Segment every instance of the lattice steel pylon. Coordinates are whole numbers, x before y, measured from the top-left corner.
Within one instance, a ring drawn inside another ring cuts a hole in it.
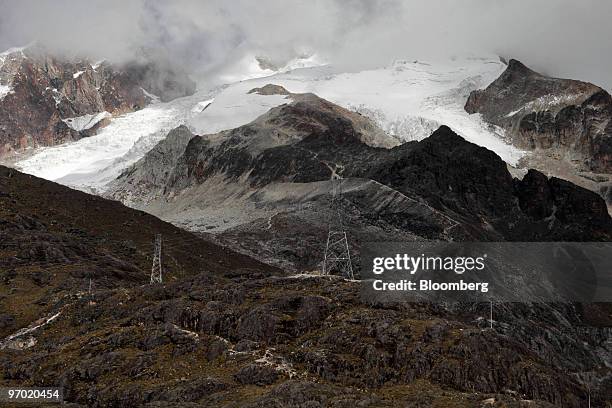
[[[325,249],[322,274],[330,276],[334,271],[347,278],[352,280],[354,277],[347,235],[342,222],[342,214],[339,205],[339,194],[341,191],[342,178],[334,172],[331,179],[332,187],[332,193],[331,208],[332,218],[329,224],[328,235]]]
[[[158,283],[162,283],[162,268],[161,257],[162,239],[161,234],[156,234],[155,239],[155,243],[154,250],[152,267],[150,281],[151,284]]]

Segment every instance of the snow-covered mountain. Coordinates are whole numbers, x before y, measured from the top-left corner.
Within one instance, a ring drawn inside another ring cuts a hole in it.
[[[211,90],[201,89],[191,96],[153,104],[142,110],[111,119],[110,124],[92,137],[50,148],[43,149],[17,163],[17,167],[26,172],[85,190],[103,191],[106,184],[119,175],[121,171],[141,157],[166,135],[169,130],[182,124],[187,125],[195,134],[207,134],[237,127],[250,122],[274,107],[288,102],[283,95],[248,94],[250,90],[270,83],[283,86],[292,93],[312,92],[323,98],[373,119],[379,126],[398,141],[420,140],[428,136],[442,124],[446,124],[467,140],[493,150],[510,164],[516,164],[525,152],[506,144],[502,130],[484,123],[478,115],[468,115],[463,107],[471,91],[485,87],[504,71],[505,65],[496,58],[458,58],[440,62],[399,61],[382,68],[358,72],[342,72],[330,65],[322,65],[313,57],[293,61],[281,68],[271,67],[254,58],[252,64],[242,67],[242,75],[233,74],[227,78],[240,81]]]
[[[158,99],[168,101],[177,97],[192,94],[196,84],[184,73],[150,62],[142,62],[126,64],[114,64],[104,61],[95,62],[84,58],[52,55],[47,49],[37,44],[32,44],[26,47],[10,49],[0,54],[0,158],[17,157],[33,149],[48,147],[63,143],[69,143],[95,134],[108,123],[110,118],[138,110]]]
[[[583,376],[593,374],[600,395],[607,395],[608,335],[600,330],[609,310],[558,304],[558,308],[496,308],[495,330],[480,329],[481,317],[470,323],[467,313],[480,313],[472,304],[457,310],[436,305],[413,308],[363,304],[356,283],[333,278],[333,285],[310,291],[308,282],[332,282],[300,273],[320,271],[329,231],[341,223],[355,271],[359,271],[361,243],[376,241],[611,241],[612,222],[602,197],[572,183],[531,170],[519,181],[507,168],[525,153],[504,143],[504,131],[463,110],[469,91],[486,86],[505,66],[493,58],[453,60],[442,63],[398,62],[381,69],[346,73],[326,65],[287,70],[257,66],[274,74],[245,80],[169,101],[154,94],[146,108],[112,117],[95,135],[58,146],[42,148],[17,164],[30,172],[115,199],[174,224],[169,225],[124,206],[0,167],[0,211],[6,227],[0,234],[9,267],[6,283],[21,275],[28,276],[26,290],[47,284],[59,300],[49,302],[48,290],[39,300],[23,301],[24,287],[5,300],[26,309],[61,312],[61,319],[30,338],[28,348],[12,354],[18,358],[4,373],[35,372],[39,379],[65,377],[72,401],[87,404],[96,398],[101,406],[140,406],[168,388],[175,402],[176,380],[134,393],[132,359],[94,381],[81,372],[98,374],[99,358],[71,360],[64,351],[88,343],[86,334],[107,332],[89,353],[133,357],[135,346],[147,354],[187,359],[186,368],[199,364],[217,367],[220,380],[205,377],[206,384],[180,379],[179,390],[219,388],[223,396],[236,387],[227,373],[252,360],[231,378],[260,378],[261,361],[268,358],[268,345],[277,342],[283,359],[304,369],[308,379],[363,388],[374,405],[370,390],[392,381],[393,388],[415,380],[462,392],[473,403],[500,389],[519,390],[506,395],[550,401],[536,406],[582,406]],[[151,266],[150,238],[162,233],[164,285],[142,285]],[[275,376],[271,393],[292,387],[287,394],[304,395],[301,379],[285,383]],[[0,316],[8,335],[30,321],[8,315]],[[35,363],[50,354],[58,370],[38,371]],[[83,129],[100,116],[91,116],[61,124]],[[73,296],[84,278],[96,289]],[[366,338],[366,346],[346,350],[353,338]],[[280,267],[267,272],[256,260]],[[201,241],[201,237],[221,243],[226,249]],[[389,352],[409,349],[424,356]],[[205,400],[219,402],[217,395],[205,393]],[[177,226],[197,232],[191,236],[173,227]],[[417,385],[418,398],[403,405],[424,400]],[[187,392],[195,402],[203,394]],[[78,70],[68,78],[84,78]],[[163,369],[167,359],[153,362]]]
[[[556,219],[551,209],[567,208],[566,197],[586,208],[593,225],[607,225],[609,217],[603,201],[597,194],[532,171],[521,181],[512,178],[504,161],[493,152],[466,141],[446,126],[442,126],[423,141],[399,144],[369,119],[309,93],[295,94],[275,84],[251,90],[248,94],[284,95],[286,103],[272,109],[246,125],[197,137],[184,126],[175,129],[140,160],[128,168],[110,185],[104,195],[189,230],[208,233],[267,262],[275,263],[282,259],[282,267],[315,269],[320,260],[318,244],[324,242],[327,224],[335,219],[329,200],[335,187],[342,198],[342,225],[349,229],[355,249],[363,242],[425,239],[470,240],[562,239],[569,229],[573,238],[583,235],[582,227],[568,226],[563,217]],[[533,190],[549,193],[534,195]],[[335,175],[342,179],[338,184],[334,180]]]

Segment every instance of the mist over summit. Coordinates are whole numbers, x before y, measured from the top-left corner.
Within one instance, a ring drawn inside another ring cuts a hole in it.
[[[0,0],[0,405],[17,390],[21,401],[32,386],[51,389],[70,407],[352,408],[435,407],[575,408],[612,406],[612,250],[612,98],[610,88],[612,2],[591,0],[492,1],[488,0],[258,0],[133,0]],[[391,264],[412,259],[411,269]]]
[[[159,58],[178,64],[202,80],[213,82],[224,68],[235,63],[248,54],[265,56],[280,67],[299,55],[316,53],[324,60],[347,69],[361,69],[387,65],[396,58],[434,59],[441,57],[493,54],[520,59],[537,70],[553,76],[574,78],[597,83],[608,89],[612,86],[608,68],[612,65],[609,22],[612,18],[612,3],[593,0],[582,1],[560,0],[493,2],[477,0],[456,1],[448,0],[421,1],[375,0],[319,0],[312,2],[265,0],[258,2],[244,1],[214,1],[180,0],[173,2],[150,0],[123,1],[115,0],[71,1],[28,0],[16,2],[3,0],[0,5],[0,48],[4,49],[38,40],[58,52],[69,54],[84,54],[92,58],[105,58],[118,62],[130,61],[145,51],[154,59]]]

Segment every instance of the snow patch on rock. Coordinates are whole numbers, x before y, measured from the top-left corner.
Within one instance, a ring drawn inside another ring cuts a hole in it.
[[[297,376],[297,372],[294,368],[290,362],[289,362],[281,355],[275,354],[276,350],[274,348],[266,349],[263,356],[255,361],[256,363],[271,367],[275,369],[278,372],[285,374],[290,378]]]
[[[94,71],[102,65],[105,61],[104,59],[96,61],[94,64],[91,65],[91,66]]]
[[[104,111],[94,114],[87,114],[82,116],[71,118],[67,118],[62,120],[67,126],[76,131],[82,131],[87,130],[93,127],[103,120],[112,116],[109,112]]]
[[[7,95],[14,92],[11,86],[5,85],[0,85],[0,101],[4,99]]]
[[[24,47],[16,47],[10,48],[0,53],[0,65],[2,65],[5,61],[7,57],[13,54],[18,53],[21,55],[19,56],[25,56],[23,52],[27,47],[28,46]]]
[[[580,94],[555,95],[549,94],[540,97],[527,103],[518,109],[507,114],[506,117],[512,117],[520,113],[525,114],[542,111],[558,109],[567,106],[580,104],[584,98],[584,95]]]
[[[58,107],[61,102],[62,96],[61,92],[59,92],[56,88],[46,87],[45,92],[51,92],[52,96],[55,101],[55,106]]]

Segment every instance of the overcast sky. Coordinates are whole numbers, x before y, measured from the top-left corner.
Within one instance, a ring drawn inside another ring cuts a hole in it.
[[[610,89],[612,85],[612,1],[604,0],[255,0],[0,0],[0,48],[4,49],[37,40],[56,51],[84,54],[93,58],[105,58],[117,61],[128,61],[143,48],[179,63],[190,70],[205,73],[217,72],[246,53],[267,56],[278,64],[300,54],[316,52],[323,60],[352,69],[383,65],[400,58],[432,59],[457,55],[500,55],[517,58],[535,69],[552,75],[587,80]]]

